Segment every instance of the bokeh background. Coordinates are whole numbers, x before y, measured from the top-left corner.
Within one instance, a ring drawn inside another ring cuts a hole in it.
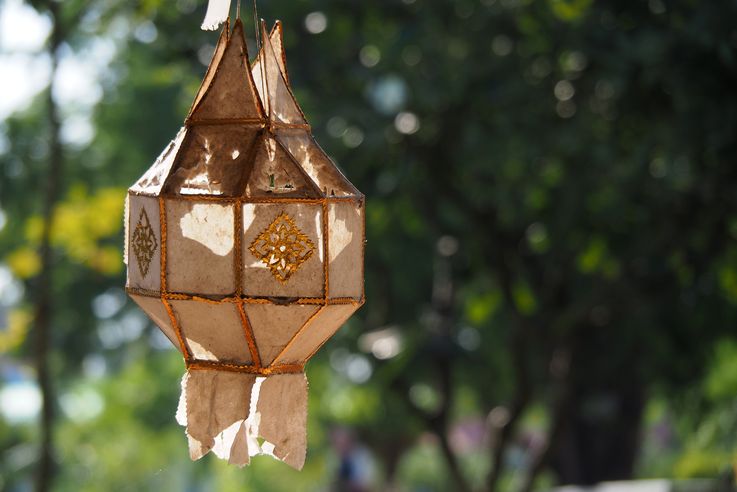
[[[308,462],[301,474],[263,456],[241,471],[210,458],[191,464],[183,430],[173,420],[184,366],[178,353],[123,293],[122,220],[124,191],[145,170],[179,129],[212,53],[217,33],[199,31],[205,0],[0,0],[0,490],[116,491],[539,490],[553,486],[639,478],[708,479],[729,488],[737,456],[737,2],[725,0],[259,0],[259,16],[283,19],[290,78],[319,142],[367,197],[366,304],[308,366],[310,382]],[[254,54],[250,3],[242,7]]]

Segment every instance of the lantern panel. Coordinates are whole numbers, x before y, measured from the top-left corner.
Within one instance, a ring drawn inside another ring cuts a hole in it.
[[[244,63],[248,58],[246,43],[244,37],[242,23],[237,21],[221,59],[212,61],[217,67],[213,76],[201,99],[193,109],[190,118],[194,120],[231,119],[252,119],[261,118],[261,111],[255,89]]]
[[[243,207],[243,227],[242,256],[244,264],[242,289],[244,295],[258,297],[322,297],[324,290],[324,255],[322,213],[322,206],[318,204],[292,203],[277,203],[253,204],[245,203]]]
[[[192,195],[241,196],[244,187],[246,175],[243,170],[252,166],[253,152],[257,137],[260,132],[258,128],[233,125],[197,125],[190,129],[179,153],[179,158],[172,173],[165,186],[166,193]]]
[[[335,304],[322,306],[319,313],[311,318],[295,340],[273,363],[278,364],[302,363],[307,361],[322,344],[333,335],[342,324],[359,308],[361,304]]]
[[[227,28],[221,31],[219,38],[214,51],[213,56],[208,66],[207,71],[192,105],[190,112],[197,107],[205,94],[210,87],[221,61],[229,40],[229,29]]]
[[[158,195],[161,191],[167,178],[184,139],[189,131],[182,127],[173,141],[171,141],[155,162],[135,184],[130,189],[131,192],[153,195]]]
[[[194,359],[199,360],[232,362],[249,364],[253,362],[250,352],[241,318],[236,304],[231,302],[213,303],[200,300],[171,300],[170,303],[179,324],[180,329]]]
[[[334,196],[342,197],[351,196],[360,197],[360,193],[345,177],[319,146],[307,131],[296,129],[279,129],[277,138],[290,153],[314,182],[324,195],[329,197]]]
[[[226,295],[235,293],[234,255],[234,205],[184,200],[168,199],[166,203],[167,247],[167,291],[181,293],[191,293],[201,295]]]
[[[308,383],[304,373],[288,374],[274,375],[267,378],[262,383],[257,404],[257,410],[261,416],[258,435],[274,445],[273,455],[296,469],[302,469],[306,455],[307,398]]]
[[[244,308],[256,342],[262,366],[267,366],[271,364],[276,356],[280,353],[314,313],[318,312],[319,306],[315,305],[302,305],[296,304],[288,305],[252,304],[245,304]]]
[[[329,202],[328,207],[328,223],[330,224],[328,245],[329,279],[329,298],[336,298],[348,297],[360,300],[363,296],[363,280],[364,276],[363,253],[364,240],[363,235],[363,207],[358,205],[354,202],[346,202]]]
[[[276,56],[279,67],[287,83],[287,85],[289,81],[286,63],[286,59],[283,44],[283,30],[281,22],[277,20],[269,36],[269,40]],[[265,102],[264,107],[268,111],[268,100],[265,96],[264,92],[266,87],[262,77],[263,71],[261,65],[264,50],[260,50],[252,65],[251,72],[254,83],[261,101]]]
[[[266,91],[269,97],[264,105],[267,109],[268,116],[275,121],[288,124],[307,124],[302,112],[293,96],[280,67],[280,63],[263,23],[262,24],[262,42],[263,64],[259,63],[259,67],[262,71],[262,76],[265,80]]]
[[[129,195],[128,216],[128,260],[129,264],[128,273],[128,287],[156,291],[160,291],[161,251],[161,237],[159,213],[159,202],[157,198],[133,195]]]
[[[218,371],[194,370],[185,375],[182,396],[186,406],[186,424],[190,445],[190,454],[192,459],[199,459],[215,446],[216,439],[235,423],[243,423],[248,416],[253,386],[255,382],[255,375],[241,373]],[[186,398],[186,394],[197,395],[197,398]],[[237,454],[242,455],[242,451],[235,450]]]
[[[181,351],[181,347],[174,329],[172,326],[170,317],[160,298],[149,297],[136,295],[131,295],[131,297],[136,303],[149,317],[172,343],[177,349]]]
[[[278,197],[321,198],[320,191],[300,167],[291,155],[274,137],[265,136],[258,141],[255,158],[246,187],[245,198],[265,197],[272,198]]]

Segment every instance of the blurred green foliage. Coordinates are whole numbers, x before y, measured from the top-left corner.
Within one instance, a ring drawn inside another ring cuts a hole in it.
[[[266,458],[256,458],[250,468],[240,471],[209,458],[190,464],[183,431],[174,421],[183,363],[132,303],[123,303],[122,196],[178,130],[203,74],[217,35],[199,31],[204,1],[63,2],[65,43],[60,58],[93,60],[102,45],[113,54],[100,71],[101,100],[88,109],[65,107],[63,112],[89,119],[93,132],[90,139],[65,142],[66,169],[52,237],[56,268],[52,364],[61,412],[56,428],[57,490],[340,490],[336,433],[348,428],[358,456],[363,449],[371,459],[359,463],[369,487],[405,490],[460,490],[486,483],[500,429],[513,425],[502,454],[499,488],[513,491],[540,474],[537,485],[657,476],[680,478],[728,476],[737,459],[737,345],[733,332],[737,322],[737,9],[735,1],[649,0],[492,0],[260,1],[259,14],[283,21],[290,78],[319,142],[367,197],[366,305],[310,363],[309,455],[301,474]],[[26,294],[0,305],[1,390],[32,379],[32,305],[38,270],[39,217],[48,157],[44,94],[0,124],[0,211],[9,218],[0,231],[0,264]],[[0,419],[0,490],[24,490],[31,481],[37,437],[34,423]],[[376,332],[398,349],[382,353],[366,334]],[[326,21],[325,30],[310,24],[310,13]],[[42,14],[49,3],[37,0],[30,3]]]

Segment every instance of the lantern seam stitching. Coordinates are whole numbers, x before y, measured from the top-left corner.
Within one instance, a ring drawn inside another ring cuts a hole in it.
[[[160,278],[161,287],[160,299],[166,310],[178,339],[180,345],[180,349],[185,359],[191,357],[190,353],[182,332],[181,328],[170,304],[165,297],[167,293],[167,280],[166,276],[167,264],[167,220],[165,202],[163,198],[159,198],[159,214],[161,241]]]
[[[328,204],[326,200],[323,200],[322,207],[322,212],[323,216],[322,218],[323,248],[323,270],[324,280],[323,292],[326,302],[329,298],[329,242],[328,219]]]
[[[162,298],[169,300],[188,300],[215,304],[236,303],[241,302],[245,304],[292,305],[316,305],[325,304],[329,305],[344,304],[361,304],[365,301],[363,297],[358,298],[348,297],[336,297],[328,299],[321,297],[304,297],[288,302],[278,302],[271,300],[275,296],[257,297],[246,296],[239,298],[232,296],[223,297],[219,299],[213,299],[199,295],[182,293],[164,293],[154,290],[131,287],[126,287],[126,293],[145,297]]]
[[[304,371],[304,364],[273,364],[268,367],[257,367],[253,365],[242,365],[223,362],[192,359],[186,363],[188,370],[222,370],[267,376],[274,374],[281,374],[300,373]]]
[[[252,329],[249,318],[246,313],[242,302],[238,302],[237,305],[241,318],[242,326],[243,327],[245,336],[254,365],[260,369],[262,366],[260,356],[255,340],[255,336]]]
[[[216,195],[178,194],[162,193],[157,195],[131,191],[130,195],[138,197],[165,198],[171,200],[194,201],[213,201],[220,202],[224,204],[233,203],[238,201],[242,204],[249,204],[272,203],[278,204],[291,203],[322,204],[324,200],[329,203],[346,202],[352,202],[360,205],[364,203],[364,196],[336,196],[313,198],[289,196],[269,197],[247,197]]]

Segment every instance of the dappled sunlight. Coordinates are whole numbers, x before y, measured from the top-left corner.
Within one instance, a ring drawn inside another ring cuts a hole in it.
[[[233,214],[232,207],[207,204],[194,204],[189,212],[183,215],[179,223],[183,238],[191,239],[204,246],[216,255],[223,256],[230,254],[234,245]]]

